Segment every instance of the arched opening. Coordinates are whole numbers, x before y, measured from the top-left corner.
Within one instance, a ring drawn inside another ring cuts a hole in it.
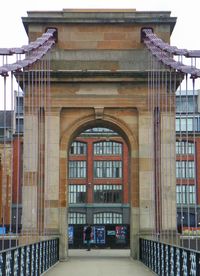
[[[85,234],[86,225],[90,224],[92,228],[91,241],[91,247],[96,248],[130,248],[130,182],[129,178],[130,172],[129,152],[129,147],[127,143],[117,127],[112,125],[99,123],[93,123],[86,126],[79,128],[72,136],[67,149],[68,169],[68,173],[67,177],[68,185],[68,244],[69,248],[86,248]]]

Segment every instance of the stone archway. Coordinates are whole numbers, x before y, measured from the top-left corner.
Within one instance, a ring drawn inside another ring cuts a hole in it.
[[[23,17],[23,22],[31,42],[50,26],[57,29],[57,40],[55,48],[51,54],[51,108],[47,110],[45,118],[51,120],[46,133],[49,139],[49,151],[45,152],[45,160],[48,160],[48,167],[45,163],[45,181],[44,186],[48,184],[50,188],[44,196],[45,206],[45,228],[51,233],[60,233],[60,259],[67,258],[66,221],[66,209],[67,203],[66,199],[67,151],[70,143],[79,131],[97,121],[115,127],[129,145],[130,155],[131,217],[131,221],[138,222],[135,224],[131,223],[131,255],[137,258],[138,246],[138,234],[145,233],[152,233],[155,219],[154,208],[154,182],[149,180],[154,179],[154,157],[149,148],[154,149],[153,132],[154,128],[153,124],[154,120],[152,113],[148,111],[148,53],[141,39],[141,29],[147,26],[152,27],[157,35],[168,43],[177,18],[171,17],[169,12],[151,12],[140,12],[128,10],[110,10],[105,12],[97,10],[90,13],[84,10],[65,10],[59,11],[28,12],[28,17]],[[23,188],[23,198],[30,199],[30,194],[34,194],[34,206],[26,200],[23,217],[25,225],[32,229],[35,225],[27,223],[32,214],[32,208],[35,213],[34,218],[37,222],[37,200],[38,182],[32,183]],[[25,154],[28,150],[28,144],[33,143],[31,139],[38,129],[37,116],[32,117],[27,116],[25,121],[29,136],[25,144]],[[35,153],[29,165],[25,170],[29,173],[37,175],[37,157]],[[170,145],[170,140],[167,135],[162,135],[161,143]],[[161,122],[167,122],[169,118],[167,111],[161,115]],[[162,219],[165,224],[169,214],[165,212]],[[166,209],[166,200],[161,202],[162,210]],[[29,129],[29,121],[35,122],[33,128]],[[168,129],[164,127],[165,123],[162,127],[163,133],[167,133]]]
[[[68,181],[67,174],[68,176],[67,167],[68,158],[67,154],[69,147],[72,141],[77,135],[79,133],[85,129],[97,125],[101,125],[105,127],[109,127],[117,131],[120,135],[126,142],[128,146],[129,150],[129,158],[130,172],[129,176],[130,198],[131,214],[130,221],[131,239],[130,243],[131,251],[131,256],[136,257],[138,251],[137,246],[137,235],[139,231],[139,193],[138,164],[138,147],[137,130],[137,126],[133,132],[130,128],[130,122],[128,125],[125,119],[127,115],[127,111],[126,114],[124,112],[124,117],[118,117],[113,114],[105,113],[102,119],[96,119],[94,115],[83,116],[72,120],[68,128],[67,126],[61,134],[60,145],[60,151],[61,155],[60,162],[60,194],[65,194],[65,201],[62,200],[61,213],[63,217],[60,221],[61,224],[66,224],[60,226],[60,229],[63,229],[65,234],[67,226],[66,217],[66,212],[68,204],[67,201],[67,191]],[[73,111],[66,110],[62,110],[61,115],[61,125],[63,124],[62,120],[64,121],[65,116],[69,115],[69,112],[73,114]],[[133,120],[134,122],[134,113],[137,119],[137,109],[133,109],[129,111],[132,115]],[[65,245],[67,249],[67,241],[64,237],[64,240],[61,244]],[[62,251],[62,254],[65,254],[65,251]],[[122,110],[118,110],[118,112],[122,112]],[[65,181],[62,180],[65,176]],[[75,116],[71,116],[72,119]]]

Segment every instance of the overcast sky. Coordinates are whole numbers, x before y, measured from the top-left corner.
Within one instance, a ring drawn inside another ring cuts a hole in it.
[[[68,8],[90,8],[92,9],[97,8],[126,9],[130,8],[139,11],[171,11],[171,16],[177,17],[177,22],[171,37],[171,45],[174,45],[180,48],[186,48],[190,50],[196,49],[200,49],[200,33],[199,29],[200,25],[199,20],[200,12],[199,14],[200,0],[183,0],[185,1],[177,0],[4,0],[1,1],[0,16],[0,47],[18,47],[28,43],[28,39],[22,23],[21,17],[27,16],[27,11],[48,10],[60,10]],[[2,109],[3,99],[2,101],[2,93],[0,96],[0,109]],[[195,88],[200,88],[199,79]],[[3,82],[0,79],[0,84]],[[199,64],[197,68],[200,68]]]
[[[0,47],[7,47],[20,46],[27,43],[27,37],[21,19],[22,16],[27,16],[27,11],[36,10],[61,10],[64,8],[135,8],[139,11],[155,10],[159,11],[171,11],[173,16],[177,16],[177,23],[172,36],[171,43],[179,47],[191,49],[200,49],[199,22],[199,12],[200,0],[186,0],[182,1],[178,0],[6,0],[1,2],[0,15]]]

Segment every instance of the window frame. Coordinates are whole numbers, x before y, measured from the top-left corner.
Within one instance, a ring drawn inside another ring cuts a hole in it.
[[[123,189],[121,184],[115,185],[117,184],[96,184],[98,185],[94,185],[94,203],[122,203],[123,195]]]
[[[86,160],[69,160],[69,166],[68,164],[69,172],[69,179],[78,178],[86,178],[87,176],[87,164]],[[71,166],[74,164],[76,164],[75,166]],[[83,165],[85,166],[82,166]]]
[[[196,204],[196,186],[194,185],[176,185],[176,202],[178,205],[185,204]]]
[[[195,178],[196,170],[195,165],[195,161],[193,160],[176,160],[176,178],[181,179],[193,179]]]
[[[122,160],[94,160],[93,167],[93,174],[95,179],[104,178],[122,178],[123,171],[122,164]],[[119,166],[116,165],[118,164]]]
[[[86,224],[86,213],[80,212],[69,212],[68,215],[68,223],[69,225],[82,224]]]
[[[192,141],[187,141],[181,140],[183,141],[176,141],[176,154],[179,155],[185,155],[189,154],[190,155],[194,155],[195,153],[195,143]]]
[[[87,143],[80,141],[73,141],[70,147],[69,152],[70,155],[86,155],[87,153]],[[73,148],[73,152],[72,150]]]
[[[68,198],[69,204],[85,204],[87,199],[87,188],[85,184],[69,184],[68,193]]]
[[[100,142],[95,142],[93,145],[93,152],[94,156],[95,156],[101,155],[122,156],[123,146],[124,145],[120,142],[112,141],[98,141]]]
[[[122,213],[116,212],[97,212],[93,214],[93,223],[96,224],[123,224],[123,218]]]

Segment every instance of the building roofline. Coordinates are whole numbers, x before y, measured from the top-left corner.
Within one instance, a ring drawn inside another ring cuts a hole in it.
[[[48,25],[57,24],[103,24],[138,24],[147,25],[151,24],[170,25],[170,32],[171,34],[176,23],[177,17],[171,17],[171,11],[137,11],[132,9],[128,10],[118,10],[114,9],[108,10],[97,9],[85,10],[64,9],[61,11],[27,11],[27,17],[21,17],[26,31],[28,34],[28,28],[30,24],[44,24]]]

